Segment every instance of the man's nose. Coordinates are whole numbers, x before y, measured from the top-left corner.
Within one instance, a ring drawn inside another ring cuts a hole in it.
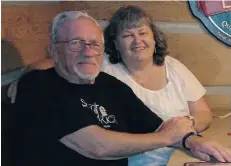
[[[95,54],[90,45],[88,44],[87,43],[82,51],[83,55],[88,57],[92,57],[96,55]]]

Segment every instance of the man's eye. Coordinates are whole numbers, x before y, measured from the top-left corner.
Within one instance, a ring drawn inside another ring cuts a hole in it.
[[[78,40],[73,40],[69,43],[72,45],[80,44],[81,42]]]
[[[92,46],[96,47],[100,47],[100,44],[98,43],[91,43]]]

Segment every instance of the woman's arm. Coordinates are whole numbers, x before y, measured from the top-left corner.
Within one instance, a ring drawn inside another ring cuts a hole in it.
[[[188,102],[190,113],[194,118],[195,122],[195,124],[194,129],[198,132],[200,132],[208,128],[210,125],[212,121],[212,113],[207,103],[203,97],[201,97],[201,98],[194,102]]]

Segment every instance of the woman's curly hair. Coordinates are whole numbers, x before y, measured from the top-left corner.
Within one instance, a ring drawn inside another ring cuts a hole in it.
[[[104,32],[105,44],[105,52],[109,55],[109,59],[112,64],[116,64],[120,62],[122,62],[121,56],[115,46],[114,40],[115,42],[116,38],[116,37],[120,31],[127,28],[140,27],[143,25],[148,25],[152,31],[154,35],[155,45],[155,51],[153,56],[153,60],[156,65],[163,65],[165,57],[168,54],[167,49],[167,42],[166,37],[163,32],[160,31],[155,25],[151,16],[148,15],[142,8],[135,6],[125,6],[127,7],[122,7],[117,10],[109,22],[109,25],[105,28]]]

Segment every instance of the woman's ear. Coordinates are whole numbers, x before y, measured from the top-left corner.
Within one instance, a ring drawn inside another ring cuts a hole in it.
[[[49,44],[47,48],[49,57],[52,59],[53,59],[53,60],[56,64],[58,61],[58,52],[57,48],[55,44]]]

